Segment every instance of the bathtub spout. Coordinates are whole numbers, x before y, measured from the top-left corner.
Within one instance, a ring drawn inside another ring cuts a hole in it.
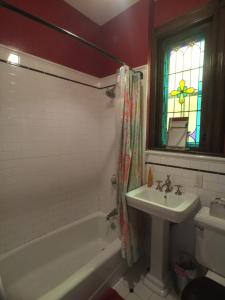
[[[106,216],[106,220],[110,220],[110,218],[115,216],[118,215],[118,212],[116,208],[114,209]]]

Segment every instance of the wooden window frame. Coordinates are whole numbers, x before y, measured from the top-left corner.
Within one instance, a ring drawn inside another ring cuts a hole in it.
[[[150,89],[149,94],[148,107],[146,149],[164,150],[161,139],[163,91],[163,68],[165,48],[164,46],[166,41],[176,36],[195,33],[202,30],[206,30],[207,42],[208,46],[205,53],[205,57],[203,89],[203,99],[201,129],[201,138],[200,147],[190,151],[185,151],[185,153],[196,153],[211,154],[216,153],[216,155],[224,156],[225,117],[225,0],[212,0],[202,8],[196,11],[190,13],[153,30],[153,37],[151,41],[151,52],[149,56],[150,64]]]

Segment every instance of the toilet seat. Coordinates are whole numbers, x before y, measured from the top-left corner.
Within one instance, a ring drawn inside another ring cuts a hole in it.
[[[182,300],[224,300],[225,298],[225,287],[222,285],[207,277],[200,277],[190,282],[185,288],[182,294],[181,299]]]

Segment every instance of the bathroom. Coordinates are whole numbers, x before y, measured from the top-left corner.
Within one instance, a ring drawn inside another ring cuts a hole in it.
[[[0,0],[0,300],[190,300],[225,299],[225,92],[224,88],[225,70],[225,0],[41,0]]]

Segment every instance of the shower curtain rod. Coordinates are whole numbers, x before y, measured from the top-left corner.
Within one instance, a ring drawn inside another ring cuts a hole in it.
[[[126,65],[126,63],[121,60],[117,57],[108,52],[104,49],[99,47],[95,44],[67,30],[47,21],[41,18],[29,13],[26,11],[8,3],[5,1],[0,1],[0,6],[1,6],[16,13],[21,15],[34,21],[50,28],[54,30],[62,33],[70,37],[91,48],[95,49],[100,52],[104,55],[110,58],[116,62],[121,65]]]
[[[41,18],[29,13],[26,11],[8,3],[8,2],[0,0],[0,6],[23,16],[36,22],[63,34],[68,36],[77,41],[85,45],[98,51],[107,57],[113,60],[119,64],[123,66],[127,64],[121,60],[117,57],[108,52],[104,49],[99,47],[95,44],[67,30],[47,21]],[[44,72],[40,70],[34,69],[27,67],[27,69],[28,69],[42,73],[45,73],[52,76],[57,77],[56,75]],[[140,71],[135,71],[133,72],[140,73],[141,77],[142,80],[143,78],[143,73]],[[100,88],[97,89],[102,89],[106,88],[111,87],[114,85],[111,85]],[[95,86],[94,86],[83,83],[83,85],[86,85],[95,88],[97,87]],[[66,78],[62,78],[62,79],[71,81],[73,80],[71,80]],[[78,83],[82,83],[78,81],[73,81],[73,82]],[[3,62],[2,59],[1,62]]]

